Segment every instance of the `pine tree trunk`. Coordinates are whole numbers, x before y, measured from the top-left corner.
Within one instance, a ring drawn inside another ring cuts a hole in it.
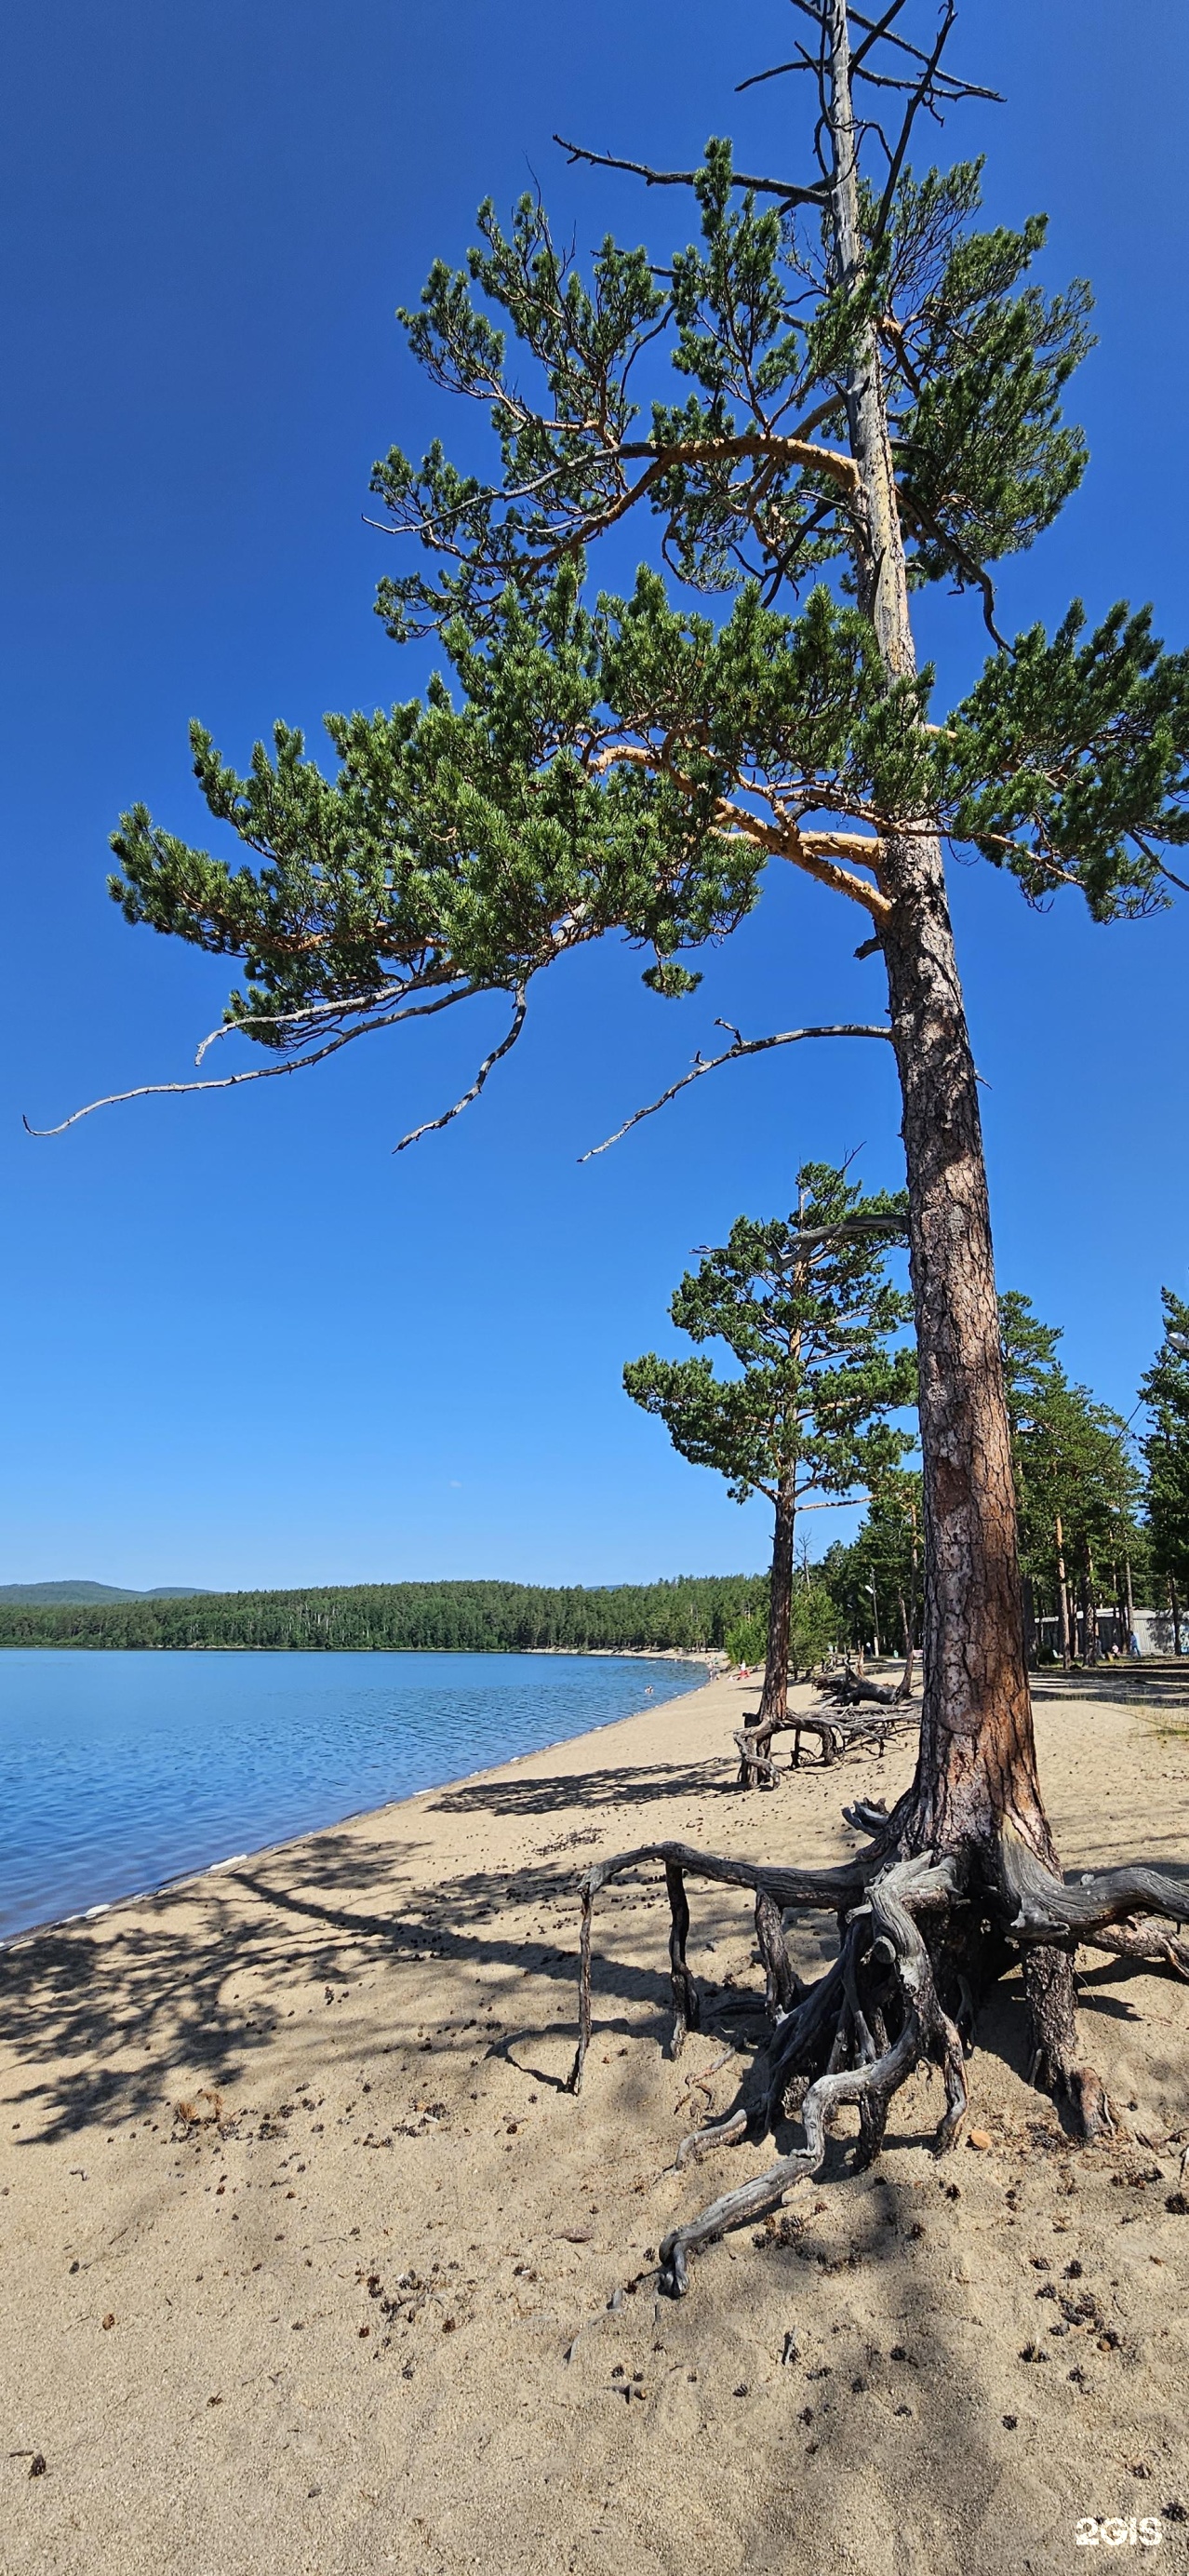
[[[1030,1578],[1024,1577],[1021,1584],[1021,1607],[1024,1642],[1025,1661],[1029,1670],[1035,1669],[1037,1658],[1037,1641],[1034,1587]]]
[[[897,841],[886,881],[895,908],[882,933],[903,1099],[919,1367],[925,1526],[924,1692],[920,1757],[914,1795],[919,1843],[945,1849],[994,1837],[1006,1816],[1042,1859],[1053,1857],[1038,1788],[1021,1619],[1014,1495],[977,1089],[957,977],[939,844],[925,834]]]
[[[795,1571],[795,1490],[790,1479],[780,1486],[776,1504],[765,1674],[759,1712],[759,1722],[783,1721],[787,1714],[792,1600]]]
[[[1059,1614],[1063,1669],[1068,1672],[1071,1666],[1072,1655],[1070,1612],[1061,1515],[1057,1514],[1055,1521],[1055,1534],[1057,1557]]]
[[[911,1696],[914,1674],[914,1647],[912,1625],[902,1590],[897,1596],[900,1611],[905,1665],[901,1686],[903,1697],[907,1700]]]
[[[924,1687],[920,1751],[906,1830],[910,1848],[948,1850],[996,1842],[1006,1820],[1050,1867],[1055,1858],[1039,1790],[1021,1622],[1015,1503],[977,1086],[955,955],[940,839],[929,818],[915,817],[883,834],[878,879],[893,908],[880,927],[903,1104],[912,1278],[916,1312],[925,1523]],[[907,677],[917,668],[879,352],[873,327],[860,336],[847,389],[848,436],[859,477],[858,592],[890,678]],[[863,259],[846,0],[829,0],[834,258],[840,284],[859,281]]]

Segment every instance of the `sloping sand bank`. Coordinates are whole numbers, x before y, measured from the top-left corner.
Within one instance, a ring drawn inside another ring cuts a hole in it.
[[[825,2179],[796,2191],[780,2228],[723,2242],[698,2259],[685,2303],[657,2302],[648,2267],[672,2218],[769,2159],[752,2147],[677,2176],[671,2158],[683,2132],[734,2101],[759,2025],[738,2000],[761,1985],[745,1896],[692,1885],[691,1964],[709,1990],[708,2028],[668,2063],[667,1904],[655,1880],[613,1886],[596,1914],[596,2033],[581,2101],[561,2090],[574,2048],[575,1873],[599,1852],[670,1834],[729,1850],[825,1863],[853,1846],[841,1803],[902,1785],[904,1749],[785,1779],[774,1795],[737,1796],[725,1752],[748,1691],[721,1681],[661,1709],[444,1791],[430,1793],[0,1953],[0,2570],[74,2576],[366,2576],[388,2568],[434,2576],[792,2576],[983,2576],[1074,2567],[1077,2518],[1122,2516],[1128,2565],[1144,2554],[1129,2517],[1158,2516],[1157,2566],[1183,2566],[1189,2525],[1189,2216],[1176,2206],[1189,2123],[1189,1992],[1170,1978],[1085,1953],[1084,2032],[1128,2131],[1087,2153],[1023,2081],[1021,2009],[1009,1984],[985,2016],[971,2073],[974,2122],[992,2144],[932,2158],[940,2085],[924,2076],[896,2102],[883,2162],[852,2178],[840,2136]],[[1037,1706],[1043,1780],[1066,1867],[1143,1857],[1170,1871],[1189,1866],[1189,1726],[1174,1714],[1063,1699]],[[803,1971],[833,1945],[826,1917],[797,1936]]]

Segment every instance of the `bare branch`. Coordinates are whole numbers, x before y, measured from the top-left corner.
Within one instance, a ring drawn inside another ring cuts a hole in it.
[[[378,1005],[399,997],[415,986],[389,985],[370,994],[336,1000],[325,1000],[284,1013],[245,1013],[228,1019],[207,1034],[197,1049],[194,1061],[200,1065],[208,1049],[219,1040],[256,1025],[263,1025],[274,1028],[298,1022],[318,1019],[337,1020],[345,1014],[359,1010],[375,1011]],[[412,1005],[392,1015],[391,1020],[373,1021],[372,1026],[395,1024],[395,1020],[431,1015],[488,987],[457,985],[455,989],[440,995],[431,1002]]]
[[[691,1070],[672,1085],[656,1100],[632,1114],[616,1132],[577,1159],[581,1163],[594,1158],[622,1139],[635,1125],[662,1108],[692,1082],[725,1063],[805,1039],[836,1037],[868,1037],[892,1041],[892,1030],[873,1024],[837,1024],[808,1027],[771,1035],[755,1041],[744,1041],[737,1029],[732,1031],[732,1046],[714,1059],[703,1059],[698,1055]],[[730,1030],[733,1025],[718,1017],[715,1024]]]
[[[248,1082],[294,1074],[322,1061],[360,1037],[421,1013],[417,1011],[401,1011],[376,1017],[343,1032],[308,1054],[267,1066],[247,1068],[229,1076],[174,1083],[153,1083],[136,1086],[126,1091],[93,1100],[50,1129],[38,1130],[22,1115],[22,1123],[29,1135],[42,1139],[60,1135],[82,1119],[107,1106],[120,1105],[139,1097],[194,1093],[235,1087]]]
[[[768,68],[761,72],[747,77],[736,85],[736,94],[741,94],[754,87],[786,74],[807,71],[816,75],[818,65],[804,48],[799,48],[797,58]],[[897,0],[897,5],[903,5],[903,0]]]
[[[305,1054],[265,1066],[246,1068],[227,1077],[210,1077],[197,1081],[145,1084],[91,1101],[49,1130],[38,1130],[22,1115],[22,1123],[29,1135],[41,1139],[57,1136],[97,1110],[143,1097],[195,1093],[235,1087],[245,1083],[294,1074],[322,1061],[360,1037],[416,1017],[431,1015],[452,1003],[495,987],[463,987],[428,1004],[421,1004],[370,1017]],[[203,1041],[197,1061],[215,1037],[231,1034],[240,1023],[228,1023]],[[298,1018],[301,1012],[283,1016]],[[350,1002],[342,1007],[359,1007]]]
[[[571,165],[581,161],[597,167],[621,170],[642,178],[647,185],[672,185],[695,186],[701,171],[663,172],[634,161],[597,153],[571,142],[555,133],[552,139],[569,156]],[[735,171],[734,185],[758,193],[773,194],[788,203],[823,203],[826,191],[820,186],[806,187]]]
[[[1013,648],[1000,633],[995,623],[995,591],[991,576],[952,534],[946,531],[918,499],[905,497],[898,480],[895,487],[898,505],[911,524],[927,534],[950,555],[959,574],[982,592],[984,622],[998,650],[1011,654]]]
[[[917,115],[922,105],[931,104],[930,96],[942,54],[956,16],[955,0],[946,0],[938,33],[931,54],[924,59],[924,66],[905,113],[896,147],[891,155],[888,176],[872,233],[870,248],[875,251],[883,239],[890,215],[897,184]]]
[[[887,36],[893,20],[897,17],[905,4],[905,0],[891,0],[891,4],[877,22],[859,20],[856,13],[852,12],[857,24],[863,24],[867,29],[864,41],[852,51],[850,61],[851,75],[862,66],[866,57],[877,43]],[[903,40],[896,38],[891,41],[898,47],[902,46]]]
[[[472,1085],[453,1105],[435,1119],[425,1122],[404,1136],[392,1150],[394,1154],[401,1152],[427,1134],[442,1129],[478,1097],[495,1065],[509,1052],[521,1033],[527,1010],[525,986],[516,987],[515,1009],[511,1026],[503,1039],[484,1060]]]
[[[889,31],[889,20],[897,12],[890,10],[884,21],[873,21],[851,6],[848,13],[854,24],[864,29],[872,40],[879,36],[887,44],[922,64],[930,59],[925,53],[906,39]],[[992,103],[1003,104],[1003,94],[967,82],[958,75],[942,73],[939,80],[963,96],[982,98]],[[819,13],[812,0],[794,0],[794,5],[802,8],[804,14],[817,22]],[[865,43],[855,51],[860,60],[869,51],[869,44]]]

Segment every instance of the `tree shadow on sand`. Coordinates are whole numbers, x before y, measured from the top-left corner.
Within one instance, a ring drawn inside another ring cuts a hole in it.
[[[529,1779],[501,1778],[463,1783],[435,1797],[429,1812],[452,1815],[485,1814],[513,1818],[543,1815],[579,1807],[583,1812],[609,1807],[650,1805],[659,1801],[734,1792],[737,1758],[734,1753],[698,1763],[615,1767]]]
[[[40,1931],[0,1949],[0,2048],[27,2076],[8,2088],[14,2111],[23,2113],[22,2144],[51,2141],[131,2118],[159,2116],[176,2088],[241,2086],[300,2014],[327,2013],[348,2005],[352,2046],[362,2053],[390,2048],[402,2005],[384,1973],[401,1965],[442,1968],[444,2012],[449,1971],[499,1969],[546,1979],[569,1999],[575,1994],[578,1918],[576,1880],[585,1855],[569,1849],[510,1868],[457,1873],[407,1893],[401,1879],[419,1856],[415,1842],[370,1844],[356,1832],[335,1831],[139,1902],[124,1920],[116,1907],[101,1925],[73,1923]],[[596,1994],[656,2009],[658,2039],[669,2027],[669,1983],[664,1942],[658,1938],[656,1964],[638,1970],[598,1961]],[[524,2020],[525,2035],[568,2039],[577,2022],[547,2022],[533,2010]],[[553,1923],[523,1930],[524,1912],[550,1912]],[[509,1906],[517,1908],[515,1929],[500,1922]]]

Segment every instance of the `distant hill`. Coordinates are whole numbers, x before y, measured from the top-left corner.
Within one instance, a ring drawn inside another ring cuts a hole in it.
[[[0,1602],[25,1605],[81,1604],[161,1599],[190,1599],[204,1597],[204,1588],[182,1585],[159,1586],[144,1592],[131,1590],[82,1579],[67,1580],[40,1583],[0,1585]]]

